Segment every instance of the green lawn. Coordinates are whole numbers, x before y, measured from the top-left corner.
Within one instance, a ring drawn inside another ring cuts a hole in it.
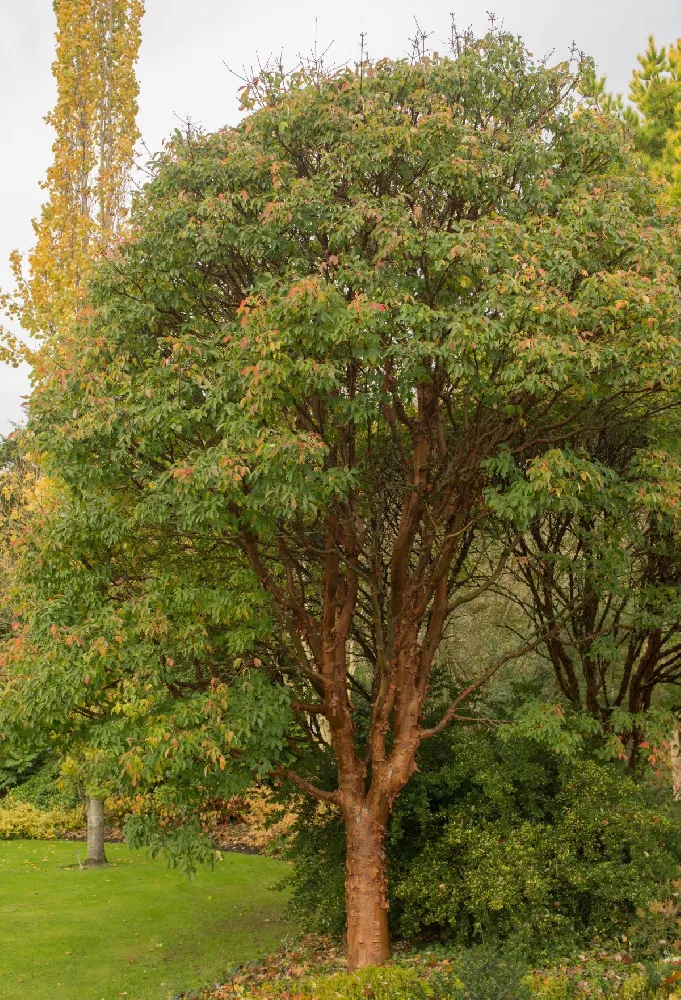
[[[65,842],[12,841],[0,843],[0,998],[6,1000],[165,1000],[176,992],[220,979],[222,971],[275,949],[294,929],[283,919],[284,895],[272,889],[285,871],[284,863],[256,856],[225,854],[213,869],[200,870],[193,881],[138,852],[132,853],[123,845],[108,845],[106,854],[112,864],[102,869],[86,870],[77,868],[77,854],[84,855],[83,845]]]

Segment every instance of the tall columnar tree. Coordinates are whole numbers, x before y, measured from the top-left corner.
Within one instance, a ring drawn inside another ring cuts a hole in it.
[[[497,33],[465,40],[454,57],[380,63],[327,76],[314,71],[260,77],[243,95],[251,112],[240,125],[209,136],[176,136],[135,208],[131,238],[96,272],[86,313],[65,338],[60,372],[45,372],[34,396],[32,434],[47,463],[69,486],[70,505],[42,537],[40,558],[26,559],[23,643],[8,659],[19,713],[26,723],[78,707],[86,721],[114,706],[124,779],[153,791],[161,818],[145,834],[156,844],[168,825],[161,808],[229,787],[238,771],[275,772],[341,812],[347,836],[346,884],[350,967],[386,960],[389,954],[384,838],[393,803],[414,771],[417,748],[458,716],[460,705],[501,667],[538,646],[561,617],[543,622],[539,633],[472,670],[470,681],[429,725],[422,718],[431,670],[460,609],[484,595],[503,574],[512,546],[501,547],[485,574],[470,557],[479,531],[493,520],[514,525],[511,541],[566,488],[588,485],[596,505],[607,466],[597,444],[613,428],[645,440],[657,418],[679,407],[681,306],[677,234],[657,209],[654,191],[628,155],[617,121],[574,98],[580,70],[534,64],[516,38]],[[315,780],[314,747],[329,742],[336,763],[333,783]]]
[[[140,27],[143,10],[142,0],[54,0],[53,6],[57,22],[56,53],[53,71],[57,87],[57,103],[45,120],[54,128],[53,160],[43,185],[48,197],[34,226],[36,242],[28,257],[28,272],[24,276],[20,254],[14,253],[12,263],[20,297],[13,305],[23,324],[32,334],[56,335],[72,320],[81,300],[85,279],[93,259],[110,247],[120,230],[127,211],[130,178],[135,145],[139,137],[136,123],[138,87],[135,72],[141,37]]]

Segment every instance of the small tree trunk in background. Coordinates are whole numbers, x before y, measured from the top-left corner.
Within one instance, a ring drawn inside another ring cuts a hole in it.
[[[674,801],[681,801],[681,737],[678,727],[673,733],[670,742],[670,752],[672,777],[673,797]]]
[[[104,852],[104,799],[88,796],[87,805],[87,857],[85,862],[86,866],[100,866],[108,863]]]
[[[387,869],[384,845],[386,827],[373,819],[364,807],[356,818],[346,821],[347,848],[346,863],[346,893],[348,949],[348,968],[352,971],[368,965],[381,964],[391,959],[391,950],[388,923],[388,906]]]

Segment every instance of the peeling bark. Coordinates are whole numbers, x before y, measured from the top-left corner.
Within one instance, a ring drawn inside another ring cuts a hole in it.
[[[365,807],[354,818],[346,818],[347,849],[346,864],[347,933],[348,939],[348,967],[351,971],[368,965],[384,963],[392,957],[388,926],[388,908],[387,869],[384,845],[386,826],[373,818]]]

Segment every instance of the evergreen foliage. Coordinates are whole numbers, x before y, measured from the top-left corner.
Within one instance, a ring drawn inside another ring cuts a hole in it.
[[[668,806],[646,800],[646,791],[616,765],[592,757],[584,749],[570,753],[551,751],[507,725],[498,730],[473,731],[461,725],[424,745],[417,759],[418,771],[396,804],[387,838],[390,877],[391,923],[407,940],[441,939],[466,947],[484,942],[496,948],[508,941],[535,962],[587,947],[594,939],[616,944],[623,933],[631,938],[628,948],[646,957],[651,944],[648,924],[643,917],[650,902],[672,897],[681,854],[681,838]],[[337,812],[302,809],[291,851],[291,910],[306,929],[342,934],[345,916],[341,871],[344,852],[343,827]]]
[[[654,176],[667,182],[666,195],[671,204],[681,205],[681,38],[667,47],[658,47],[651,35],[646,52],[638,56],[639,68],[634,71],[630,88],[630,97],[640,116],[635,132],[636,146],[642,153]]]

